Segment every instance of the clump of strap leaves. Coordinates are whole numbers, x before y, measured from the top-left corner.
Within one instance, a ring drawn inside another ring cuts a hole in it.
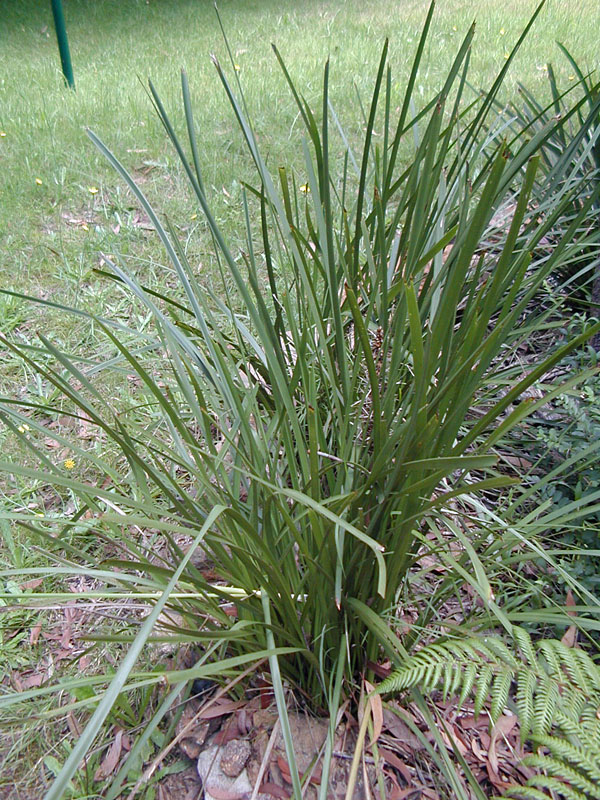
[[[469,697],[474,698],[474,714],[479,716],[485,704],[494,725],[507,707],[518,714],[522,742],[529,740],[538,750],[522,762],[536,770],[525,786],[514,786],[503,796],[523,800],[548,800],[548,791],[566,799],[600,798],[600,669],[583,649],[568,647],[559,640],[545,639],[534,642],[523,628],[515,626],[513,630],[513,649],[496,635],[436,640],[415,653],[377,687],[379,694],[404,692],[415,687],[425,692],[440,690],[445,698],[458,695],[459,707]]]
[[[600,187],[586,197],[548,254],[544,243],[571,206],[580,186],[566,186],[541,203],[534,192],[542,145],[568,116],[512,143],[489,136],[487,125],[507,70],[536,18],[531,20],[488,91],[465,100],[474,27],[468,29],[438,93],[423,105],[418,95],[418,76],[435,8],[431,5],[399,105],[384,43],[368,111],[357,135],[345,134],[329,95],[329,63],[325,64],[320,109],[310,108],[276,50],[303,136],[291,157],[303,156],[272,175],[253,126],[232,54],[231,79],[217,60],[216,69],[255,168],[254,186],[245,183],[240,202],[245,244],[241,253],[229,242],[212,208],[187,77],[181,76],[185,126],[181,132],[151,84],[152,99],[196,199],[215,268],[211,279],[192,261],[176,225],[164,222],[124,166],[97,136],[89,134],[149,218],[171,262],[169,286],[155,290],[119,258],[106,260],[111,278],[149,318],[147,328],[77,312],[103,334],[110,356],[98,360],[119,380],[134,375],[139,399],[125,412],[93,382],[94,373],[42,337],[42,353],[8,340],[8,346],[76,419],[84,419],[119,457],[118,463],[77,441],[68,441],[50,424],[58,410],[38,398],[0,398],[0,417],[39,465],[35,470],[17,460],[0,463],[5,472],[51,486],[74,502],[64,518],[12,515],[51,548],[61,542],[70,560],[64,570],[101,581],[108,601],[116,591],[153,607],[118,639],[128,648],[102,696],[82,701],[94,710],[46,797],[61,799],[120,697],[138,687],[167,682],[173,687],[101,796],[114,800],[135,783],[141,749],[190,680],[201,678],[239,679],[251,666],[268,660],[296,800],[303,796],[286,709],[285,681],[330,719],[319,800],[326,800],[338,713],[391,632],[384,619],[397,605],[421,546],[420,525],[455,498],[515,487],[515,477],[499,467],[497,449],[506,435],[551,398],[577,385],[591,371],[569,376],[536,400],[525,394],[600,328],[597,324],[553,351],[536,355],[524,371],[516,353],[549,318],[535,301],[549,276],[574,261],[596,229],[588,224]],[[172,642],[197,644],[202,654],[190,670],[143,672],[137,660],[154,635],[163,610],[182,621],[165,629]],[[81,469],[66,473],[36,443],[48,437],[71,450]],[[440,646],[432,673],[415,671],[414,680],[435,684],[453,658],[467,659]],[[497,211],[512,208],[497,249],[490,249],[487,233]],[[518,668],[508,660],[511,671],[490,682],[499,709]],[[104,536],[122,556],[98,566],[92,544]],[[478,557],[468,537],[454,575],[468,574]],[[480,623],[492,628],[501,613],[488,591]],[[215,571],[198,570],[191,557],[199,546],[209,555]],[[32,698],[42,689],[0,700],[6,707]],[[472,645],[485,662],[503,661],[492,648],[488,656]],[[57,694],[82,686],[57,683]],[[425,625],[429,607],[417,596]]]

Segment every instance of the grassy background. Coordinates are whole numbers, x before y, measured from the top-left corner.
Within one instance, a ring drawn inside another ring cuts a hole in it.
[[[101,250],[129,252],[146,264],[160,258],[151,235],[138,225],[116,177],[85,138],[85,126],[92,127],[145,185],[146,191],[186,230],[194,228],[194,209],[183,192],[173,158],[142,84],[151,75],[170,109],[179,109],[179,68],[187,69],[197,107],[207,185],[215,187],[222,222],[231,215],[228,207],[246,170],[246,158],[208,54],[215,53],[225,61],[224,47],[212,1],[194,0],[64,0],[77,92],[64,89],[49,3],[32,0],[5,0],[0,25],[0,128],[6,135],[0,139],[2,202],[0,209],[1,284],[60,290],[63,299],[90,304],[100,291],[89,271]],[[323,60],[332,56],[332,99],[340,117],[357,125],[355,86],[366,97],[385,36],[390,36],[394,79],[400,87],[406,77],[428,3],[421,0],[344,2],[280,1],[244,2],[225,0],[219,6],[256,124],[272,162],[281,158],[294,125],[295,111],[269,45],[275,42],[309,99],[318,92]],[[486,0],[451,0],[439,4],[418,90],[428,99],[437,88],[468,24],[477,18],[472,77],[483,82],[496,71],[536,5],[536,0],[513,0],[500,4]],[[585,68],[593,69],[597,56],[594,33],[600,25],[600,7],[596,0],[581,0],[575,10],[567,0],[550,0],[512,71],[512,85],[521,78],[528,86],[543,83],[545,62],[556,61],[559,75],[568,80],[568,70],[553,41],[564,42]]]

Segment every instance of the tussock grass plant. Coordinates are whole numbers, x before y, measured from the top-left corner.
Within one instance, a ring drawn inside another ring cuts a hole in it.
[[[106,585],[105,596],[125,590],[154,604],[136,632],[116,638],[128,648],[108,688],[90,702],[95,711],[47,797],[60,797],[121,691],[158,682],[159,675],[134,671],[145,644],[160,635],[157,626],[163,608],[179,614],[180,624],[165,627],[171,640],[199,644],[202,654],[193,669],[165,675],[178,691],[191,677],[232,676],[250,664],[268,658],[297,798],[301,792],[286,715],[284,681],[293,686],[314,710],[331,713],[333,735],[337,708],[384,645],[398,663],[402,646],[382,617],[392,611],[420,543],[419,525],[455,497],[514,483],[496,468],[495,444],[545,400],[518,402],[524,391],[594,332],[592,328],[514,378],[507,390],[505,360],[535,327],[534,300],[547,276],[576,256],[596,194],[591,194],[564,228],[550,255],[540,244],[571,204],[571,191],[558,193],[532,212],[530,205],[542,146],[555,130],[552,122],[530,138],[490,143],[488,122],[508,67],[535,19],[534,15],[488,92],[473,101],[464,98],[474,28],[469,29],[436,96],[418,112],[413,95],[435,8],[430,6],[401,104],[394,105],[387,42],[383,48],[370,100],[362,109],[363,142],[359,150],[352,149],[329,99],[330,63],[325,64],[318,108],[305,101],[277,48],[274,53],[297,108],[302,168],[269,170],[246,109],[233,54],[229,71],[215,58],[216,70],[255,168],[255,184],[246,183],[241,196],[246,242],[241,252],[232,251],[211,209],[198,155],[201,149],[187,77],[181,77],[185,126],[178,132],[152,83],[149,89],[158,114],[177,153],[213,244],[220,282],[202,286],[171,221],[163,222],[127,170],[94,133],[89,137],[122,177],[155,228],[180,284],[177,296],[145,286],[119,260],[106,258],[116,285],[147,310],[152,322],[142,331],[98,317],[93,322],[113,349],[112,369],[136,376],[140,402],[119,414],[85,369],[43,336],[44,358],[8,339],[5,344],[63,398],[63,413],[86,421],[122,458],[116,465],[79,443],[69,442],[78,473],[56,467],[36,443],[44,435],[65,441],[47,427],[56,410],[45,402],[2,399],[1,419],[40,462],[40,468],[3,461],[2,470],[45,482],[61,495],[75,497],[76,511],[58,522],[12,514],[35,535],[66,548],[56,571],[84,572]],[[497,253],[485,249],[486,232],[496,211],[509,201],[514,208]],[[75,530],[118,547],[118,555],[99,565],[72,536]],[[191,561],[198,546],[208,553],[217,581]],[[129,771],[127,760],[106,796],[117,797]],[[63,682],[62,690],[106,681],[100,676]],[[328,791],[326,763],[320,797]],[[402,147],[411,152],[409,161],[400,161]]]

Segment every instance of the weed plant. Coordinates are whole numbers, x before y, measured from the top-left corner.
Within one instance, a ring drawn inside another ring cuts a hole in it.
[[[474,28],[463,38],[437,96],[418,111],[414,95],[434,9],[431,5],[401,103],[395,108],[386,42],[369,103],[357,109],[364,130],[360,150],[354,150],[330,101],[330,64],[325,65],[318,108],[303,98],[278,51],[274,50],[302,125],[302,168],[269,170],[248,115],[233,52],[230,73],[215,59],[217,72],[255,169],[255,184],[245,183],[240,198],[246,224],[244,248],[233,251],[212,211],[200,162],[201,147],[186,74],[182,75],[185,143],[151,82],[150,90],[158,115],[179,157],[212,242],[220,280],[203,287],[172,222],[162,222],[133,177],[95,134],[89,136],[128,186],[156,230],[180,285],[177,295],[148,287],[118,260],[105,256],[116,288],[127,291],[152,319],[145,330],[95,317],[93,322],[112,348],[111,367],[136,379],[140,400],[123,413],[97,388],[88,370],[42,335],[43,357],[8,338],[5,344],[63,399],[62,413],[90,426],[122,456],[117,464],[48,427],[56,412],[50,403],[2,398],[1,420],[40,463],[40,468],[4,461],[5,472],[45,481],[61,495],[75,498],[76,510],[59,522],[12,514],[36,536],[66,548],[58,570],[83,571],[106,584],[106,596],[123,589],[156,602],[136,633],[119,637],[128,649],[107,690],[90,701],[95,710],[47,797],[59,798],[123,689],[154,684],[159,676],[133,670],[165,607],[182,621],[169,627],[173,640],[198,643],[202,654],[192,670],[163,674],[174,687],[149,727],[151,732],[189,678],[236,675],[246,665],[268,659],[297,798],[301,790],[289,731],[283,685],[289,682],[313,709],[331,714],[330,750],[339,704],[384,648],[404,651],[388,624],[421,542],[421,528],[455,497],[499,489],[515,482],[497,468],[496,444],[544,402],[585,378],[585,370],[535,401],[518,402],[524,392],[599,328],[594,326],[518,375],[505,367],[512,353],[548,314],[531,312],[539,289],[551,273],[569,263],[592,235],[586,222],[598,195],[594,190],[563,226],[550,254],[542,245],[579,192],[577,184],[530,208],[542,147],[555,131],[553,123],[509,144],[500,138],[490,147],[488,122],[508,68],[540,10],[536,12],[488,92],[472,102],[464,98]],[[97,565],[72,536],[83,532],[117,546],[119,555]],[[494,214],[508,202],[514,207],[498,250],[488,250],[486,234]],[[38,445],[45,435],[71,448],[70,463],[57,466]],[[139,751],[134,747],[106,796],[116,798]],[[210,556],[212,571],[198,570],[191,558],[199,546]],[[64,681],[61,689],[72,691],[97,679]],[[488,593],[490,619],[504,618]],[[412,153],[407,163],[398,158],[404,147]],[[320,796],[327,792],[327,758]]]

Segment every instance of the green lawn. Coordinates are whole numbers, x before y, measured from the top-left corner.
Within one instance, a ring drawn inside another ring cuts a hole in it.
[[[212,2],[197,0],[64,0],[77,92],[70,92],[63,85],[49,2],[5,0],[0,25],[0,130],[1,185],[0,234],[3,256],[0,267],[2,285],[61,291],[62,299],[91,301],[100,289],[88,270],[98,263],[98,252],[125,251],[143,262],[158,257],[152,237],[137,225],[119,181],[86,138],[84,128],[91,127],[143,181],[148,192],[182,227],[191,227],[194,209],[181,187],[173,158],[143,85],[150,75],[179,121],[179,68],[187,69],[198,113],[206,180],[220,200],[219,211],[227,219],[228,192],[233,198],[248,163],[210,59],[211,52],[225,60],[225,49]],[[342,121],[355,121],[356,91],[367,97],[384,38],[389,36],[395,81],[405,78],[427,5],[423,0],[344,2],[277,1],[225,2],[218,4],[255,122],[272,161],[276,161],[295,125],[295,110],[269,45],[274,41],[310,98],[318,92],[323,61],[331,57],[332,102]],[[502,4],[485,0],[440,2],[419,89],[424,99],[431,97],[471,20],[478,20],[471,75],[482,80],[499,66],[536,5],[535,0],[510,0]],[[586,69],[597,66],[596,32],[600,26],[600,7],[595,0],[583,0],[575,7],[564,0],[550,0],[524,50],[519,55],[512,71],[512,84],[521,79],[531,88],[544,82],[544,65],[552,59],[561,78],[568,80],[569,70],[554,42],[563,41]]]

